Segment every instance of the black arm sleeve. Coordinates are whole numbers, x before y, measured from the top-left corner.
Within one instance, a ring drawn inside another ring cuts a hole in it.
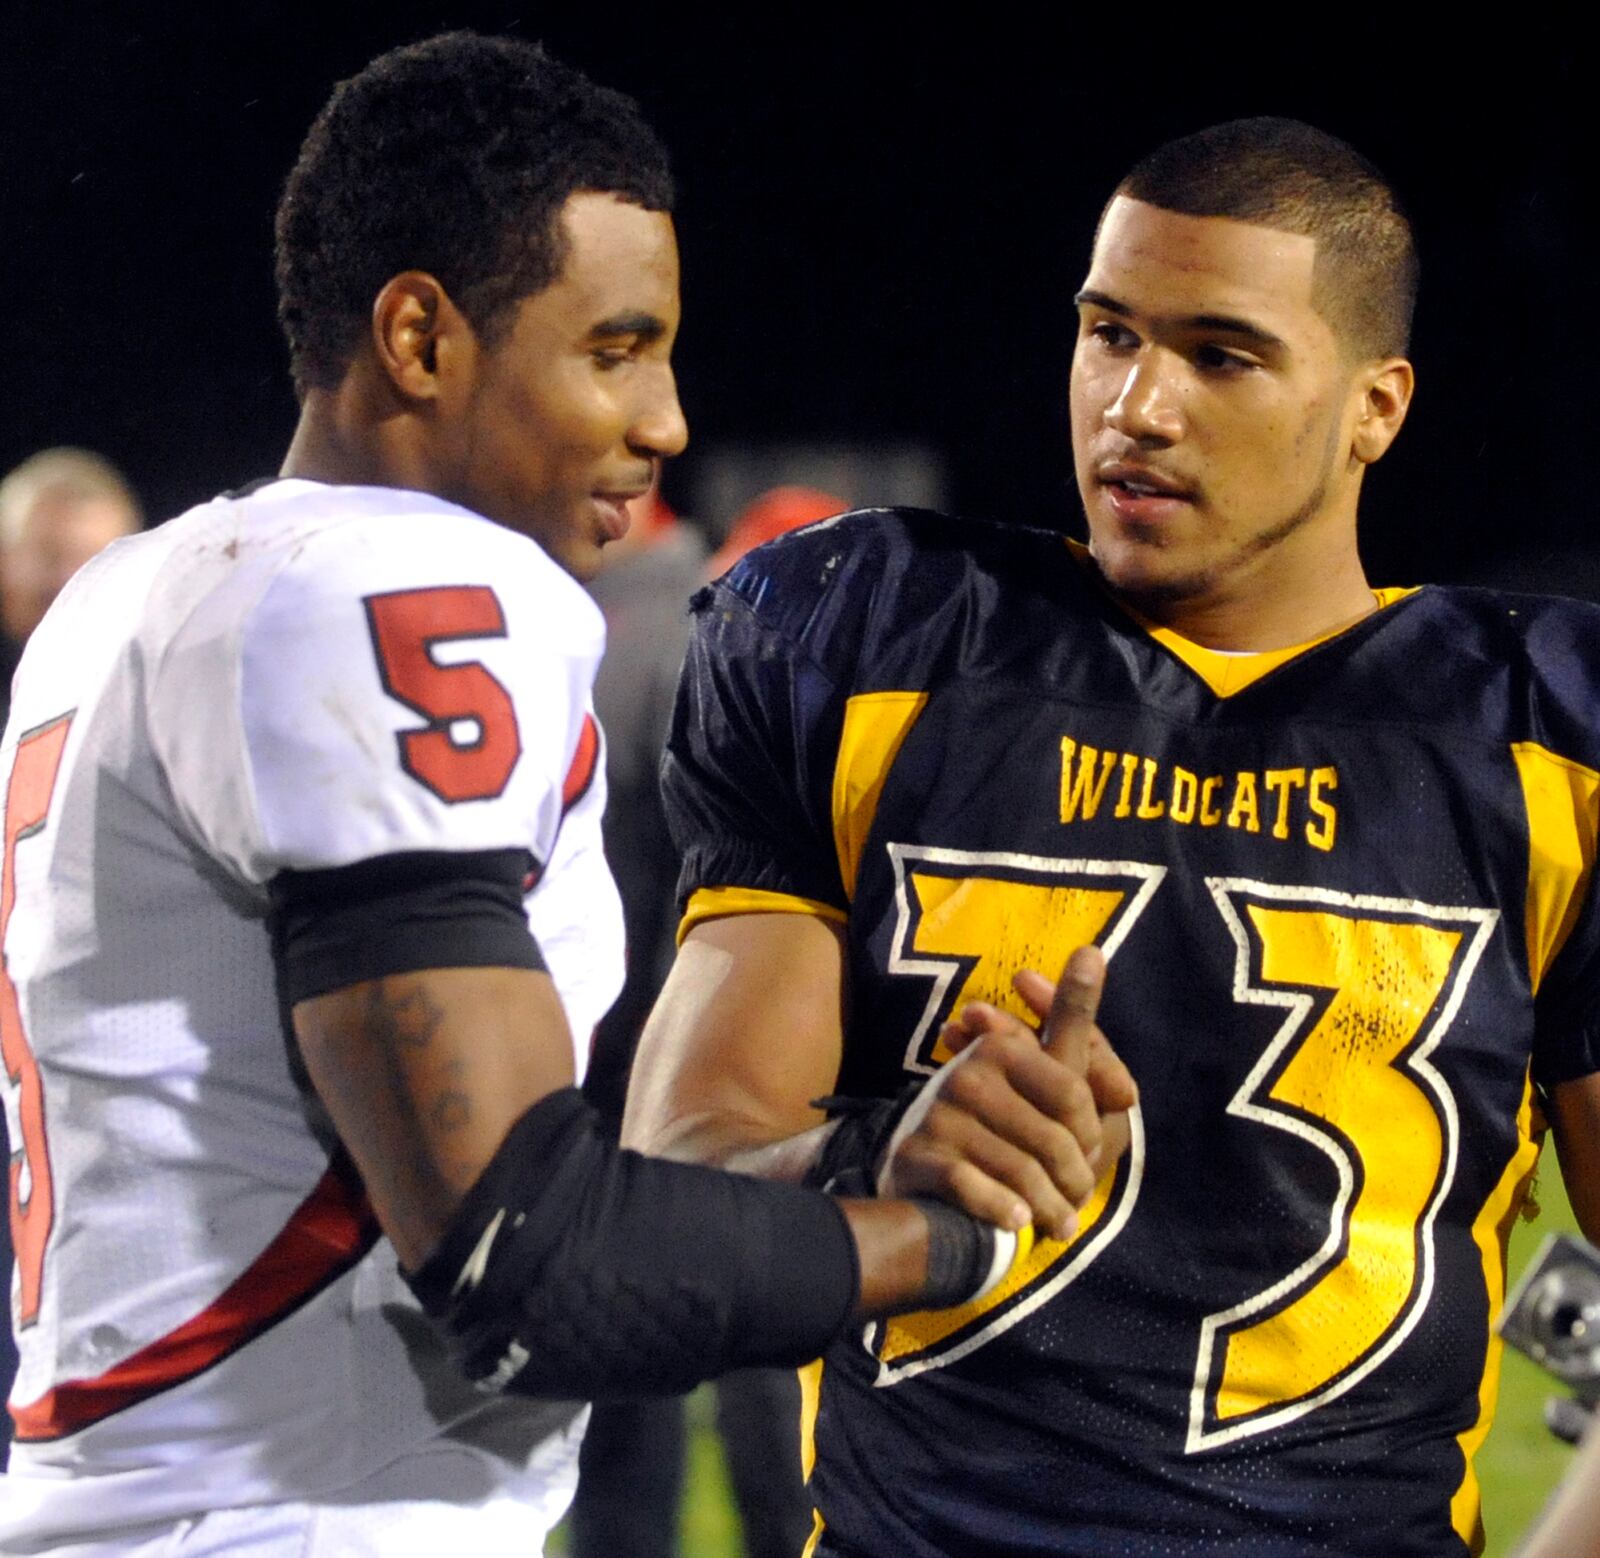
[[[544,970],[545,963],[529,928],[523,907],[523,886],[533,862],[527,850],[510,849],[467,853],[411,852],[380,857],[337,868],[281,872],[270,884],[269,928],[284,1006],[363,981],[430,968],[499,966]]]
[[[605,1398],[681,1392],[716,1374],[748,1364],[799,1365],[819,1355],[846,1325],[860,1285],[854,1239],[837,1204],[816,1191],[638,1155],[609,1142],[594,1111],[573,1088],[541,1099],[524,1114],[467,1196],[438,1248],[410,1282],[425,1310],[439,1323],[465,1373],[486,1389],[560,1398]]]

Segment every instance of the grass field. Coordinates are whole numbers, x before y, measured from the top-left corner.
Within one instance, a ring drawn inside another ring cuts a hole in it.
[[[1478,1458],[1488,1540],[1483,1558],[1507,1558],[1561,1476],[1571,1453],[1542,1426],[1543,1403],[1555,1387],[1548,1377],[1526,1359],[1506,1351],[1496,1423]],[[698,1395],[690,1401],[690,1465],[680,1530],[682,1558],[742,1558],[743,1549],[708,1398]],[[1550,1152],[1542,1162],[1538,1199],[1543,1210],[1535,1223],[1519,1222],[1511,1241],[1510,1272],[1519,1273],[1547,1232],[1576,1229]],[[552,1554],[563,1552],[559,1531],[550,1548]]]

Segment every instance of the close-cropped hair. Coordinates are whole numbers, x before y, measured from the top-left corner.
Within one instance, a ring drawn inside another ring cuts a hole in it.
[[[1403,354],[1408,348],[1419,270],[1414,233],[1397,193],[1381,172],[1345,142],[1300,120],[1258,116],[1226,122],[1164,144],[1136,165],[1114,192],[1183,215],[1225,217],[1314,238],[1314,302],[1354,356],[1366,358]]]
[[[337,87],[310,129],[280,200],[276,218],[276,272],[280,320],[286,334],[297,393],[337,384],[369,327],[374,297],[393,276],[409,269],[433,274],[487,345],[510,323],[512,305],[558,279],[567,241],[558,216],[568,197],[579,192],[608,193],[652,211],[671,211],[675,192],[665,149],[630,97],[602,86],[525,41],[453,31],[386,53]]]

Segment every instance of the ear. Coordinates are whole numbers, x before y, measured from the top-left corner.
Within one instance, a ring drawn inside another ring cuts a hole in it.
[[[373,304],[371,330],[374,353],[386,377],[403,398],[414,401],[438,400],[447,391],[454,376],[464,366],[468,366],[476,352],[476,340],[469,325],[436,277],[421,271],[404,271],[391,278],[378,293]]]
[[[1361,396],[1352,438],[1352,455],[1362,465],[1370,465],[1382,457],[1396,437],[1406,417],[1414,387],[1414,371],[1408,360],[1396,357],[1377,361],[1364,368],[1356,384]]]

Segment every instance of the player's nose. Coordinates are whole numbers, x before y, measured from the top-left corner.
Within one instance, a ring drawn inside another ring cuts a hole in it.
[[[1129,365],[1120,387],[1104,413],[1105,422],[1110,428],[1133,441],[1145,443],[1172,443],[1181,438],[1184,426],[1179,393],[1164,354],[1157,350],[1147,350],[1139,353]]]
[[[628,443],[635,451],[660,458],[670,458],[682,452],[688,441],[688,426],[678,396],[674,374],[670,368],[664,368],[661,372],[650,376],[629,429]]]

